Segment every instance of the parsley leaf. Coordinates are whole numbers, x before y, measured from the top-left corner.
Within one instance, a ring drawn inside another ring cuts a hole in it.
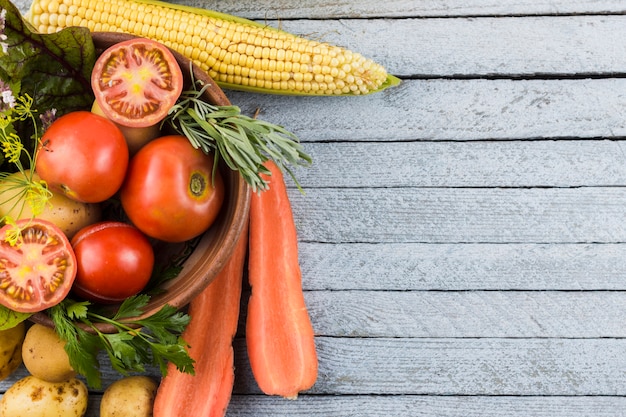
[[[93,310],[89,302],[78,302],[68,299],[48,310],[61,339],[66,341],[66,348],[72,366],[77,372],[85,377],[89,386],[95,388],[101,388],[101,373],[97,353],[102,350],[106,352],[114,369],[125,376],[131,372],[145,372],[145,365],[157,365],[164,377],[167,373],[167,365],[170,361],[182,372],[194,374],[194,360],[189,356],[186,342],[180,337],[190,319],[188,315],[177,310],[173,306],[166,305],[153,315],[142,319],[133,319],[144,311],[141,310],[148,302],[150,298],[146,293],[128,298],[124,301],[115,315],[111,318]],[[105,323],[111,325],[117,331],[112,333],[102,333],[94,323]]]
[[[125,299],[114,316],[112,320],[118,320],[137,316],[143,313],[142,308],[146,306],[150,298],[147,294],[139,294]]]
[[[66,341],[65,349],[69,357],[71,365],[75,371],[85,377],[88,385],[97,388],[101,388],[101,376],[99,363],[97,357],[97,353],[100,344],[97,336],[89,333],[78,326],[76,322],[71,319],[68,311],[76,312],[74,304],[71,300],[67,299],[57,305],[52,307],[48,310],[57,332],[60,338]]]

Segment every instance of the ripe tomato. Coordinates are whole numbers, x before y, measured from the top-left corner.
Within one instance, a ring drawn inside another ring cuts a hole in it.
[[[145,38],[134,38],[114,45],[103,52],[96,61],[92,71],[91,84],[97,101],[104,114],[113,121],[122,125],[134,127],[142,127],[154,125],[163,119],[179,97],[183,84],[182,72],[172,52],[164,44]]]
[[[31,313],[40,311],[57,304],[63,300],[69,292],[75,279],[77,268],[76,259],[68,239],[58,227],[47,221],[38,219],[25,219],[17,221],[17,226],[22,229],[22,241],[12,245],[6,241],[7,235],[16,226],[6,225],[0,229],[0,303],[12,310],[20,312]]]
[[[123,301],[127,297],[137,294],[143,289],[150,279],[154,265],[154,251],[146,236],[141,233],[138,229],[129,224],[115,221],[103,221],[83,228],[75,235],[71,242],[75,253],[77,265],[77,272],[72,291],[79,296],[89,300],[101,303],[114,303]]]
[[[42,136],[37,152],[35,170],[53,191],[60,191],[74,200],[90,203],[102,202],[115,194],[123,182],[129,158],[128,147],[121,131],[114,123],[102,116],[86,111],[75,111],[67,114],[54,121]]]
[[[209,228],[219,213],[225,194],[223,180],[218,170],[213,171],[214,158],[193,147],[185,136],[171,135],[158,138],[145,145],[130,161],[126,179],[120,191],[120,198],[123,208],[133,224],[149,236],[168,242],[180,242],[196,237]]]

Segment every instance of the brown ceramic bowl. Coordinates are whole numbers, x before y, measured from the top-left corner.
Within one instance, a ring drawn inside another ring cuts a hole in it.
[[[166,245],[162,248],[157,248],[157,258],[166,258],[158,254],[160,249],[175,256],[181,255],[185,257],[182,269],[177,277],[163,284],[157,294],[152,296],[141,317],[146,317],[153,314],[166,304],[182,309],[198,294],[212,282],[231,255],[248,217],[251,190],[238,172],[230,169],[224,165],[220,167],[225,185],[226,194],[220,213],[211,227],[199,238],[181,245]],[[207,74],[193,64],[193,72],[196,80],[200,80],[209,85],[204,95],[207,102],[217,105],[231,105],[223,92]],[[132,35],[106,32],[93,33],[93,40],[98,53],[116,43],[132,38]],[[173,52],[183,72],[187,87],[190,82],[190,61],[176,52]],[[46,313],[38,313],[31,317],[31,321],[53,327],[52,321]],[[115,331],[111,325],[98,324],[99,330],[110,333]],[[185,251],[192,252],[186,257]]]

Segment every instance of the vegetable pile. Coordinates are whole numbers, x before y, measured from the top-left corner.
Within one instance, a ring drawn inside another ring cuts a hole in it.
[[[0,346],[17,353],[0,359],[0,378],[8,376],[23,362],[31,375],[12,386],[0,400],[0,415],[42,415],[52,398],[23,409],[25,391],[36,389],[69,392],[57,406],[84,416],[88,387],[101,387],[99,352],[105,352],[113,368],[123,376],[113,394],[103,397],[101,415],[126,415],[115,398],[139,398],[146,415],[162,416],[190,415],[174,398],[182,393],[211,397],[193,415],[223,415],[229,402],[234,377],[232,343],[239,317],[241,286],[246,256],[250,252],[249,272],[252,288],[248,326],[251,366],[263,392],[292,398],[313,385],[318,373],[312,329],[302,296],[295,231],[282,171],[294,177],[291,167],[312,162],[295,136],[281,127],[242,115],[237,106],[214,106],[201,99],[205,86],[194,79],[185,91],[182,70],[169,50],[160,43],[141,37],[118,43],[97,56],[89,30],[76,27],[48,35],[33,33],[9,0],[0,0],[0,223]],[[139,318],[159,283],[175,277],[181,265],[157,268],[154,245],[191,242],[212,226],[225,198],[225,187],[218,164],[237,171],[254,191],[249,233],[246,225],[233,254],[217,278],[183,312],[167,305],[150,317]],[[54,324],[54,329],[37,324],[24,325],[31,314],[45,312]],[[147,366],[158,366],[163,376],[159,383],[129,374],[146,372]],[[105,323],[115,330],[109,334],[99,330],[97,323]],[[277,250],[284,263],[272,263]],[[269,342],[275,338],[283,345],[279,350]],[[295,369],[297,381],[288,376]],[[271,358],[264,364],[255,358]]]

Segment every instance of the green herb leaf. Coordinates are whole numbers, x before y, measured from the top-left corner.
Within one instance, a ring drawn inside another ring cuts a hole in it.
[[[12,328],[29,318],[33,314],[29,313],[20,313],[12,310],[4,306],[0,305],[0,330],[4,330]]]
[[[152,346],[153,352],[155,352],[154,359],[155,357],[155,364],[159,366],[160,370],[163,375],[167,375],[167,366],[168,362],[175,364],[177,369],[181,372],[193,375],[195,374],[194,367],[194,360],[190,358],[187,351],[185,342],[180,338],[176,344],[157,344]]]
[[[177,344],[177,334],[180,334],[186,327],[191,317],[178,311],[173,307],[165,304],[158,312],[147,318],[137,321],[137,323],[147,329],[159,340],[167,344]]]
[[[85,377],[89,386],[95,388],[101,388],[100,364],[97,355],[99,351],[105,351],[114,370],[124,375],[133,372],[144,372],[146,364],[158,365],[163,375],[167,375],[167,365],[170,361],[182,372],[194,374],[194,361],[187,352],[187,343],[180,337],[191,317],[167,305],[153,315],[140,320],[135,320],[131,318],[142,313],[142,309],[149,301],[150,297],[144,294],[125,299],[116,315],[111,318],[105,316],[94,310],[90,310],[90,304],[67,299],[48,310],[59,336],[67,342],[65,348],[69,356],[71,365],[77,372]],[[113,326],[118,331],[111,333],[101,333],[94,323],[106,323]],[[80,325],[90,327],[93,333],[85,331]]]
[[[66,309],[66,313],[70,319],[83,319],[87,318],[88,308],[90,304],[87,300],[82,302],[68,302]]]
[[[78,373],[85,377],[88,385],[95,388],[101,388],[101,378],[100,367],[97,355],[100,346],[100,342],[98,337],[83,330],[68,316],[68,308],[71,308],[73,302],[70,300],[66,300],[47,310],[55,326],[55,329],[60,338],[66,341],[65,349],[68,355],[72,368]]]
[[[134,317],[139,315],[143,313],[142,308],[146,306],[150,298],[147,294],[139,294],[125,299],[120,306],[117,312],[113,318],[113,320],[120,320],[125,318]]]
[[[132,341],[135,336],[127,332],[117,332],[119,333],[107,334],[102,334],[101,336],[111,349],[107,349],[107,353],[111,362],[113,368],[120,373],[124,375],[131,371],[143,372],[145,369],[141,360],[141,355],[138,354],[135,347],[133,346]]]

